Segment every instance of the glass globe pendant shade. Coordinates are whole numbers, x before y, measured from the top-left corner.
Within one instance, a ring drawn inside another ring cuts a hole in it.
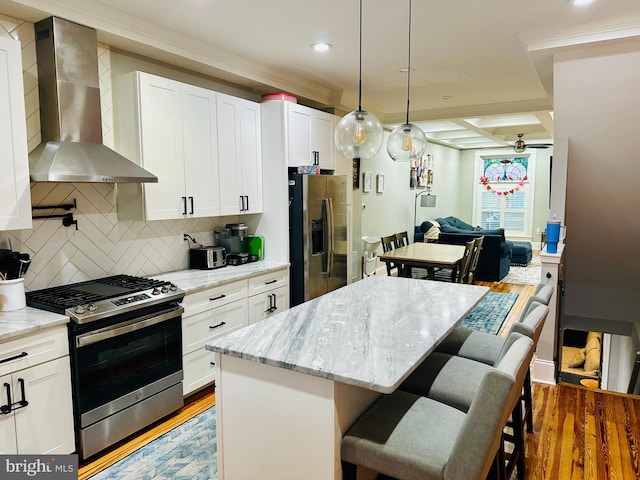
[[[382,124],[376,116],[362,109],[358,109],[351,112],[343,117],[337,125],[334,133],[336,146],[343,156],[350,158],[359,158],[363,159],[370,158],[376,155],[382,146],[384,136]]]
[[[393,160],[399,162],[407,162],[413,159],[421,159],[427,148],[427,139],[421,128],[409,123],[405,123],[396,127],[389,136],[387,142],[387,151]]]

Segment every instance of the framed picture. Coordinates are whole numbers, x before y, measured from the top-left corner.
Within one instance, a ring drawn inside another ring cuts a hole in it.
[[[363,175],[363,192],[367,193],[371,191],[372,172],[364,172]]]
[[[353,158],[353,167],[352,171],[353,179],[353,186],[352,184],[353,189],[359,189],[360,187],[360,158]]]
[[[384,191],[384,174],[377,174],[376,183],[376,192],[379,193],[383,193]]]

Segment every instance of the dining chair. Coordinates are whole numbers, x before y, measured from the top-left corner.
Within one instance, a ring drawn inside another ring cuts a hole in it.
[[[465,243],[465,248],[462,259],[458,267],[455,278],[452,279],[452,269],[444,267],[436,268],[434,270],[434,280],[449,282],[453,281],[457,283],[467,283],[468,281],[469,270],[471,263],[474,243],[473,239]]]
[[[381,237],[382,248],[384,253],[387,253],[395,249],[396,241],[396,234]],[[392,262],[385,262],[386,267],[388,275],[391,276],[394,269],[396,270],[398,276],[400,276],[400,270],[396,264]]]
[[[409,245],[408,235],[408,231],[403,231],[395,234],[395,238],[394,245],[395,243],[395,248],[398,248]]]
[[[465,243],[465,249],[458,273],[457,278],[457,283],[467,283],[468,281],[469,271],[472,259],[472,255],[475,241],[471,240]]]
[[[474,239],[473,250],[469,267],[469,270],[466,281],[465,283],[472,284],[474,283],[474,278],[482,246],[484,240],[484,236],[481,236]]]

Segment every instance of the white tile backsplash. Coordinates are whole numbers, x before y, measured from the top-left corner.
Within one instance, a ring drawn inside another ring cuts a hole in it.
[[[239,221],[238,216],[150,222],[117,221],[116,184],[68,183],[38,183],[31,184],[32,205],[54,205],[77,202],[73,215],[78,222],[78,229],[63,226],[61,219],[34,220],[32,230],[0,232],[0,247],[10,246],[13,250],[29,253],[33,260],[25,279],[25,289],[32,290],[121,273],[142,276],[151,276],[188,267],[188,243],[183,240],[183,234],[188,233],[203,245],[213,244],[213,231],[215,227]],[[21,39],[28,143],[30,152],[40,143],[40,127],[37,85],[37,72],[33,24],[0,14],[0,35]],[[103,143],[113,148],[113,120],[109,46],[98,44],[98,58],[101,96]],[[36,211],[36,215],[47,213],[67,213],[61,210]]]

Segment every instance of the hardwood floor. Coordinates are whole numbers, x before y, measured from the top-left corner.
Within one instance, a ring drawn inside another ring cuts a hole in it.
[[[533,383],[533,407],[534,433],[526,435],[526,467],[525,480],[582,480],[601,479],[640,480],[640,397],[589,389],[577,385],[561,384],[556,386]],[[186,400],[185,407],[164,421],[152,426],[136,437],[118,445],[103,455],[81,465],[79,472],[79,480],[86,479],[216,403],[215,396],[210,388]],[[510,324],[518,319],[528,298],[535,290],[535,286],[482,282],[476,283],[490,287],[492,291],[520,294],[501,329],[501,334],[507,331]]]
[[[534,384],[534,433],[526,436],[526,480],[546,480],[619,479],[623,480],[640,479],[640,397],[589,389],[576,385],[562,383],[556,386]]]

